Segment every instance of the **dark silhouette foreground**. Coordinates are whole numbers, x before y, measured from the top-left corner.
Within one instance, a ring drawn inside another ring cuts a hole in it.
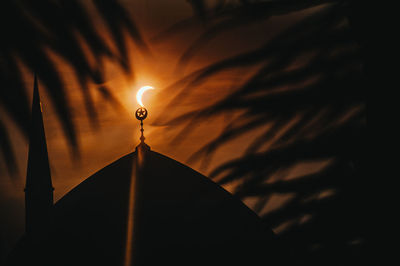
[[[56,203],[48,218],[52,220],[50,226],[42,231],[38,237],[25,236],[20,242],[9,258],[8,265],[123,265],[126,257],[129,212],[133,207],[129,206],[131,181],[135,181],[135,195],[134,214],[131,252],[133,265],[260,265],[267,257],[272,263],[277,255],[277,244],[271,230],[265,228],[260,218],[240,201],[216,184],[192,169],[158,153],[148,150],[142,143],[136,152],[126,155],[87,179]]]

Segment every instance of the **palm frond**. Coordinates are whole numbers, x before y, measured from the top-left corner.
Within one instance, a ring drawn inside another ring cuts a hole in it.
[[[191,95],[191,91],[204,87],[221,73],[233,69],[248,70],[258,65],[258,70],[247,80],[235,88],[225,97],[208,106],[181,115],[178,121],[183,127],[176,139],[182,139],[194,125],[224,114],[238,113],[217,136],[192,155],[191,159],[208,163],[220,148],[252,132],[258,132],[250,142],[241,157],[218,166],[210,175],[223,185],[234,181],[236,194],[245,200],[250,198],[259,200],[254,207],[270,226],[278,230],[280,239],[298,260],[297,264],[317,265],[328,264],[324,258],[336,256],[331,265],[336,265],[350,254],[350,259],[346,263],[357,263],[362,257],[360,252],[365,250],[370,240],[364,229],[358,226],[369,217],[364,204],[367,200],[366,185],[366,143],[366,93],[368,82],[363,69],[365,58],[353,28],[349,23],[350,9],[347,1],[277,1],[248,1],[235,5],[227,5],[226,9],[208,10],[206,17],[211,18],[205,32],[195,41],[181,57],[181,67],[185,66],[195,54],[201,53],[201,49],[206,43],[227,31],[265,20],[274,15],[286,14],[312,7],[319,7],[256,49],[225,59],[191,73],[180,82],[181,90],[170,104],[174,107]],[[329,166],[311,173],[287,179],[285,175],[276,178],[282,171],[286,172],[295,167],[307,163],[330,162]],[[264,209],[277,203],[272,200],[275,195],[285,195],[288,199],[277,208],[263,213]]]
[[[68,88],[64,83],[59,73],[59,66],[55,62],[51,53],[63,59],[72,69],[80,84],[80,88],[85,102],[85,107],[93,125],[97,126],[97,115],[96,106],[93,100],[89,84],[99,84],[98,89],[103,98],[115,104],[117,102],[110,89],[104,85],[104,70],[103,64],[106,59],[116,62],[128,74],[132,73],[125,41],[125,35],[135,42],[144,52],[148,52],[148,48],[132,18],[118,1],[87,1],[71,0],[67,1],[49,0],[30,1],[26,0],[17,1],[8,0],[1,2],[0,15],[0,32],[2,36],[0,63],[0,81],[2,85],[0,92],[0,104],[5,111],[16,123],[23,134],[27,135],[30,116],[29,103],[22,80],[21,65],[27,68],[31,73],[35,72],[46,89],[67,138],[72,149],[77,153],[79,148],[76,129],[71,117],[70,104],[66,96]],[[98,26],[102,22],[108,29],[108,36],[115,48],[109,46],[104,37],[104,30],[100,33]],[[101,21],[97,21],[92,14],[93,10],[97,10],[97,14]],[[87,52],[91,53],[95,61],[91,61]],[[11,156],[7,150],[1,150]]]

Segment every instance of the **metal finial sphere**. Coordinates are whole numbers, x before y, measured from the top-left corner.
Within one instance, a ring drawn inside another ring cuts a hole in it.
[[[146,120],[146,118],[148,114],[147,109],[143,108],[145,107],[141,107],[137,109],[135,113],[136,118],[141,121],[143,121],[145,118]]]

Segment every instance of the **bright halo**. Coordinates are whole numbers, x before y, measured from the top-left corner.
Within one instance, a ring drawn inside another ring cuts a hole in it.
[[[142,102],[142,97],[144,92],[148,90],[152,90],[155,89],[151,86],[145,86],[141,87],[138,91],[136,95],[137,102],[138,102],[140,106],[144,107],[143,103]]]

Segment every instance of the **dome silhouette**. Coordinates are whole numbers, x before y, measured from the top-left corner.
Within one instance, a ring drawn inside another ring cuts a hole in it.
[[[266,228],[259,217],[239,200],[214,182],[190,168],[172,159],[152,151],[143,142],[136,151],[121,158],[102,169],[78,185],[55,204],[49,217],[51,221],[44,231],[35,240],[26,235],[16,247],[9,258],[9,265],[88,265],[126,265],[126,255],[131,256],[132,265],[258,265],[267,257],[274,258],[276,245],[272,231]],[[130,204],[131,187],[134,181],[134,205]],[[127,237],[131,237],[131,248],[127,243]],[[128,214],[134,209],[133,221]],[[134,230],[128,230],[130,223]]]

